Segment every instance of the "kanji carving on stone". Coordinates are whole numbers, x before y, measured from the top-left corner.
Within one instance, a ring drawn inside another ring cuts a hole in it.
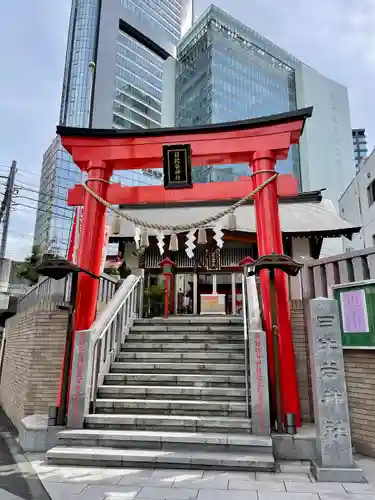
[[[342,393],[341,393],[339,389],[335,389],[329,390],[331,389],[326,389],[324,392],[322,399],[322,403],[325,404],[339,404],[343,401],[344,397]]]
[[[322,365],[320,369],[320,371],[322,378],[327,378],[331,379],[336,378],[336,377],[339,372],[340,368],[337,361],[325,361]]]
[[[319,351],[324,350],[328,351],[332,350],[336,350],[339,349],[339,344],[337,340],[333,340],[329,338],[325,337],[319,337],[317,340],[318,345],[318,349]]]
[[[333,324],[334,320],[334,316],[332,315],[325,315],[321,316],[317,316],[316,320],[318,328],[319,327],[326,327],[324,328],[331,327]]]
[[[326,420],[325,425],[323,436],[323,439],[326,446],[331,447],[333,446],[335,442],[339,442],[343,438],[348,438],[348,431],[346,427],[342,421]]]

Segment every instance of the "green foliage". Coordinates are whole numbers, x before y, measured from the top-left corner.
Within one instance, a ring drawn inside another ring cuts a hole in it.
[[[24,262],[20,264],[17,268],[17,276],[25,279],[29,281],[33,285],[37,283],[39,279],[39,275],[36,269],[41,260],[41,254],[39,246],[34,246],[32,249],[31,255],[26,258]]]
[[[165,287],[158,284],[157,285],[153,285],[148,288],[145,292],[147,298],[150,302],[153,301],[159,301],[164,298],[165,294]]]
[[[158,285],[153,285],[148,288],[144,293],[144,297],[145,315],[153,317],[162,315],[165,294],[165,290],[164,286],[157,284]]]
[[[116,268],[105,268],[104,271],[104,273],[110,276],[120,277],[120,273],[118,269]]]

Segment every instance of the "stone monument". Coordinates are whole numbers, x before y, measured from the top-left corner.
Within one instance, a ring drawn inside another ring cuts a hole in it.
[[[363,471],[353,461],[349,413],[340,326],[338,305],[336,299],[317,298],[310,301],[310,319],[311,323],[310,340],[310,350],[315,420],[317,435],[317,461],[312,463],[312,472],[318,481],[341,482],[366,482]]]
[[[252,427],[252,434],[260,436],[271,436],[270,419],[269,388],[268,374],[267,353],[266,334],[262,329],[262,325],[255,276],[245,276],[244,284],[246,288],[245,293],[245,308],[247,306],[246,314],[248,329],[250,377],[250,392]]]

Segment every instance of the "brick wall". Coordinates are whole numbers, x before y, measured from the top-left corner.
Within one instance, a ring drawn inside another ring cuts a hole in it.
[[[344,350],[344,358],[351,423],[352,435],[352,441],[357,451],[369,456],[375,457],[375,351],[371,350]]]
[[[297,375],[301,409],[301,413],[303,422],[313,422],[313,407],[311,387],[310,367],[309,354],[308,339],[306,331],[306,326],[304,317],[303,300],[291,300],[291,318],[293,338],[293,343],[296,362]]]
[[[34,414],[47,414],[49,406],[56,406],[56,399],[58,390],[66,336],[68,316],[68,312],[59,310],[56,304],[44,302],[22,313],[18,314],[7,321],[6,330],[6,340],[0,384],[0,402],[5,412],[17,427],[23,417]]]

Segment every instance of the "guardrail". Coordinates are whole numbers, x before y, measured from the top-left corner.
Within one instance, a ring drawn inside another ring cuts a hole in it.
[[[76,332],[74,341],[72,369],[72,380],[68,410],[68,428],[82,428],[85,415],[95,410],[97,391],[98,386],[102,384],[104,375],[108,373],[111,362],[116,358],[135,319],[142,316],[143,308],[143,276],[130,275],[124,281],[116,293],[109,301],[106,307],[97,318],[90,329]]]
[[[91,408],[94,413],[95,410],[98,386],[103,382],[100,379],[102,374],[108,373],[111,363],[116,359],[127,336],[135,318],[142,316],[143,306],[142,302],[143,296],[143,277],[134,277],[134,280],[129,289],[129,285],[126,281],[109,304],[107,308],[93,325],[92,329],[95,340],[93,348],[93,365],[91,379]]]

